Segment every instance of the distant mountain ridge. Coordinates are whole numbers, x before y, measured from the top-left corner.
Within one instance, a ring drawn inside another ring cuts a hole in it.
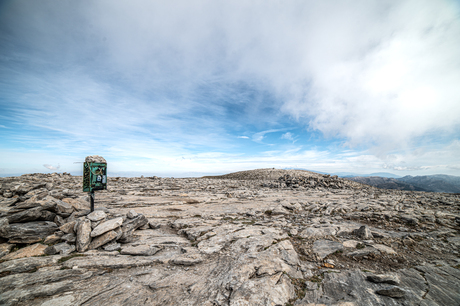
[[[406,176],[397,178],[374,176],[366,177],[360,176],[350,177],[346,177],[347,179],[380,188],[389,189],[421,191],[433,192],[454,193],[460,193],[460,177],[456,176],[437,174],[439,175],[411,176]]]

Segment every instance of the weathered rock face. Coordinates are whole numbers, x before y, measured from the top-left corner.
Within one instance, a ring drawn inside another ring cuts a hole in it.
[[[0,305],[227,305],[367,305],[460,305],[460,271],[459,246],[460,197],[456,195],[382,190],[341,179],[304,171],[290,170],[260,169],[211,178],[109,178],[109,190],[96,192],[96,212],[91,214],[87,209],[75,208],[81,203],[88,204],[87,195],[81,192],[81,178],[62,174],[27,175],[16,178],[0,178],[0,235],[11,235],[10,228],[40,223],[48,213],[55,214],[53,220],[56,224],[45,238],[45,256],[10,259],[20,254],[36,254],[27,250],[35,245],[9,244],[6,237],[0,243]],[[25,218],[32,215],[28,210],[40,212],[40,217],[33,220]],[[59,208],[59,199],[70,206]]]

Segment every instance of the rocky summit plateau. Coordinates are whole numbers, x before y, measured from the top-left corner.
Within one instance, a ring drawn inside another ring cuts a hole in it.
[[[317,305],[422,305],[431,306],[460,305],[460,195],[454,194],[380,189],[338,177],[296,170],[259,169],[212,177],[184,178],[141,177],[136,178],[108,177],[108,190],[95,192],[95,212],[91,212],[88,195],[82,192],[82,177],[62,173],[25,175],[0,179],[0,304],[5,305],[231,305]]]

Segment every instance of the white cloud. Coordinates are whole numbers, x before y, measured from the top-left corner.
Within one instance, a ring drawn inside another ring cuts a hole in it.
[[[293,134],[289,132],[286,133],[281,136],[281,139],[285,139],[287,140],[294,141]]]
[[[238,136],[237,138],[245,139],[249,139],[249,137],[247,136]]]
[[[60,168],[60,167],[59,163],[57,167],[56,167],[49,164],[44,164],[43,166],[48,169],[51,170],[59,170]]]

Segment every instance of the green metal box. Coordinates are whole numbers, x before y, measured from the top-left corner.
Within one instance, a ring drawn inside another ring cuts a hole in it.
[[[107,190],[107,163],[100,163],[84,162],[83,171],[83,192],[91,192],[95,190]]]

